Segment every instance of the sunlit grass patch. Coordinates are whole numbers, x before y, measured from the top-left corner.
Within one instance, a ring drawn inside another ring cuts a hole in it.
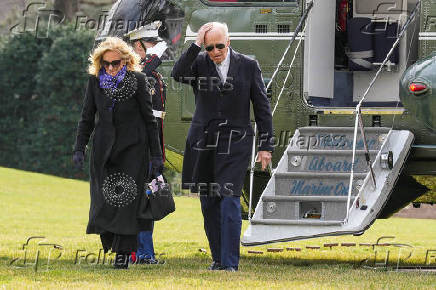
[[[101,248],[98,236],[85,234],[89,205],[89,183],[5,168],[0,168],[0,288],[3,284],[8,288],[40,287],[59,288],[138,288],[142,287],[162,289],[181,288],[260,288],[264,289],[323,288],[434,288],[436,284],[436,275],[426,273],[405,273],[383,270],[381,266],[373,270],[375,253],[377,253],[377,265],[382,265],[389,251],[388,270],[394,269],[396,264],[417,266],[425,263],[427,250],[436,249],[436,222],[432,220],[398,219],[377,220],[373,226],[361,236],[328,237],[309,240],[247,248],[241,248],[240,272],[234,273],[205,270],[211,261],[208,253],[204,253],[198,249],[210,250],[204,233],[199,199],[191,197],[175,197],[177,211],[156,224],[154,237],[156,251],[165,264],[156,266],[132,265],[128,271],[115,271],[109,264],[97,259]],[[374,244],[382,236],[395,238],[383,238],[379,243],[401,244],[410,246],[362,246],[358,244]],[[30,236],[41,236],[45,238],[31,240],[27,246],[27,262],[25,266],[23,245]],[[268,248],[283,248],[282,252],[275,253],[267,252]],[[431,264],[436,265],[436,251],[429,259]],[[40,254],[38,264],[35,270],[35,256],[39,249]],[[50,245],[42,246],[41,241],[62,247],[57,249]],[[264,254],[248,254],[249,250],[260,251]],[[355,243],[355,246],[345,247],[342,243]],[[339,245],[325,248],[324,244],[335,244]],[[243,231],[247,226],[247,222],[243,221]],[[299,247],[300,251],[286,249]],[[52,258],[47,266],[49,253]],[[11,264],[14,258],[20,259]],[[314,246],[320,249],[308,248]]]

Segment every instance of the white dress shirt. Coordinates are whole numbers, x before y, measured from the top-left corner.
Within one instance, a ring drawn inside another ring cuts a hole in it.
[[[221,78],[222,83],[225,83],[227,76],[230,64],[230,48],[228,48],[227,55],[225,59],[219,64],[215,64],[217,70],[219,75]]]
[[[222,83],[225,83],[227,76],[230,64],[230,48],[228,48],[227,54],[225,59],[224,60],[224,61],[219,64],[215,64],[217,71],[221,79]],[[196,44],[196,42],[193,43],[199,47],[202,47]]]

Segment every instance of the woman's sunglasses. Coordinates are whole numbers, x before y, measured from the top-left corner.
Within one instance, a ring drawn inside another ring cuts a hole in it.
[[[112,65],[113,68],[117,68],[120,64],[121,63],[121,59],[117,60],[115,60],[111,62],[109,62],[104,60],[103,59],[102,64],[106,69],[110,67],[108,66]]]
[[[213,50],[215,46],[217,49],[221,49],[225,48],[225,44],[220,43],[218,44],[212,45],[214,44],[205,47],[205,50],[209,52]]]

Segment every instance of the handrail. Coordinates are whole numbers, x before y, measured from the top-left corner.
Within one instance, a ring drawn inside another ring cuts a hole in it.
[[[365,134],[364,130],[364,126],[362,118],[362,115],[359,106],[359,114],[356,116],[358,116],[359,124],[360,129],[364,147],[366,161],[370,171],[371,177],[373,184],[373,189],[375,190],[377,186],[376,183],[375,176],[374,172],[372,168],[372,163],[370,158],[369,149],[367,143]],[[354,165],[353,163],[352,166]]]
[[[364,146],[365,148],[365,154],[367,163],[369,167],[374,188],[376,187],[375,175],[373,171],[368,149],[364,132],[364,127],[361,115],[361,107],[364,100],[373,86],[381,72],[396,48],[408,27],[412,22],[415,18],[421,4],[421,0],[419,0],[413,10],[411,14],[403,26],[396,40],[370,83],[364,94],[357,105],[355,111],[356,115],[354,132],[353,145],[352,164],[348,192],[347,205],[347,209],[346,216],[344,220],[344,224],[348,222],[350,211],[350,202],[351,198],[353,181],[354,177],[355,155],[357,139],[357,129],[358,125],[360,128]],[[353,201],[353,206],[356,202],[357,198]]]
[[[306,24],[303,29],[303,24],[306,20],[309,13],[313,6],[313,1],[309,2],[305,11],[297,26],[288,46],[285,51],[276,68],[266,88],[268,90],[278,72],[280,67],[284,60],[289,50],[302,28],[305,32]],[[255,124],[253,140],[251,161],[250,168],[250,187],[249,200],[248,219],[251,220],[251,215],[253,188],[254,174],[256,154],[257,123]],[[294,52],[294,55],[292,60],[286,77],[283,83],[283,85],[278,97],[274,108],[272,112],[273,117],[277,107],[282,93],[283,93],[286,82],[290,74],[291,69],[296,57],[296,53],[301,43],[302,39],[301,36],[299,42]]]

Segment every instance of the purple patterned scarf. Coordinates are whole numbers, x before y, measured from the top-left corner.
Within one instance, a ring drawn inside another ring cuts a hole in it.
[[[100,88],[108,88],[113,89],[117,88],[119,84],[124,78],[126,74],[127,70],[126,64],[115,76],[112,76],[107,73],[104,67],[102,67],[99,73],[99,78]]]

